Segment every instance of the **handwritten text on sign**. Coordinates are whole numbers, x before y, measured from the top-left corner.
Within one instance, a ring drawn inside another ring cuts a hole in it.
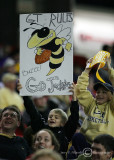
[[[72,93],[69,93],[69,87],[73,81],[73,56],[72,27],[73,17],[72,13],[50,13],[44,14],[40,13],[37,13],[33,14],[24,14],[20,15],[20,80],[23,87],[21,91],[21,95],[67,95]]]

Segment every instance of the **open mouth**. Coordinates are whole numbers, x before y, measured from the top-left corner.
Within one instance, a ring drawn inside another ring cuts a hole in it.
[[[8,124],[12,124],[12,122],[10,121],[6,121],[5,124],[7,125]]]
[[[53,121],[51,121],[50,124],[55,124],[55,122]]]
[[[45,147],[43,146],[39,146],[38,149],[45,149]]]
[[[35,62],[36,64],[40,64],[44,63],[50,59],[51,54],[51,50],[43,49],[42,48],[42,52],[41,55],[37,55],[37,53],[35,57]]]

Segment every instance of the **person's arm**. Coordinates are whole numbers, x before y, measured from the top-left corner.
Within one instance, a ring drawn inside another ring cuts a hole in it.
[[[65,131],[65,133],[69,141],[71,141],[72,137],[75,132],[76,131],[79,119],[79,107],[76,95],[76,84],[72,83],[74,84],[70,87],[70,92],[72,92],[73,93],[72,98],[70,110],[71,114],[69,117],[67,122],[64,127]]]
[[[114,88],[114,70],[111,66],[111,56],[110,58],[106,58],[106,60],[107,70],[109,74],[109,78]]]
[[[114,87],[114,70],[111,66],[111,58],[107,58],[106,61],[106,66],[108,66],[104,69],[107,70],[109,74],[109,78],[111,82],[113,87]],[[113,93],[111,103],[111,109],[114,115],[114,91]]]
[[[33,130],[34,134],[35,133],[41,129],[44,128],[45,125],[43,119],[38,111],[39,110],[36,110],[35,106],[32,101],[30,97],[26,96],[23,97],[24,103],[24,107],[25,105],[26,110],[29,115],[31,119],[31,126]],[[20,82],[18,82],[17,87],[18,91],[19,89],[19,92],[22,87],[22,84],[21,86]]]
[[[89,84],[89,74],[91,70],[91,68],[85,68],[85,69],[82,73],[78,78],[77,83],[77,88],[76,86],[77,92],[76,90],[77,94],[77,98],[80,105],[84,107],[84,110],[86,114],[89,112],[90,106],[94,100],[94,98],[90,91],[88,90],[87,89],[87,88]],[[87,62],[88,63],[86,64],[91,63],[92,59],[92,58],[88,60]]]
[[[72,100],[70,109],[71,115],[69,117],[67,122],[64,127],[66,136],[70,142],[72,138],[72,137],[76,130],[78,125],[79,117],[79,108],[78,101],[73,101]]]
[[[45,127],[43,126],[45,125],[43,119],[38,111],[38,109],[37,111],[30,97],[26,96],[23,97],[24,101],[24,105],[26,109],[26,110],[29,115],[31,119],[31,126],[33,130],[34,134],[35,133],[39,130]]]
[[[110,70],[110,81],[112,82],[113,90],[114,88],[114,69],[112,67]],[[114,91],[113,93],[111,103],[111,109],[113,113],[114,116]]]

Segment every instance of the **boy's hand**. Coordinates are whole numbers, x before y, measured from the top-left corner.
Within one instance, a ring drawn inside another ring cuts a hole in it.
[[[89,59],[88,59],[86,63],[85,71],[88,75],[89,74],[92,68],[87,68],[87,67],[91,62],[92,64],[93,58],[93,57]]]
[[[107,71],[110,71],[111,67],[111,57],[107,58],[106,56],[106,60],[105,58],[106,62],[105,67],[103,69]]]
[[[17,89],[19,92],[21,88],[22,90],[22,86],[19,80],[18,79],[17,85]]]
[[[71,86],[69,88],[70,90],[69,91],[73,93],[72,97],[73,101],[76,101],[77,100],[76,93],[76,84],[74,84],[74,81]]]

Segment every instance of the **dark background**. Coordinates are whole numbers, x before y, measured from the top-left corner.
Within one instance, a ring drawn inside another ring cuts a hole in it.
[[[21,1],[19,0],[1,0],[0,3],[0,45],[12,45],[14,46],[19,44],[19,14],[17,10],[17,2]],[[73,0],[32,0],[35,6],[35,8],[34,12],[41,13],[67,12],[72,11],[72,9],[71,4]],[[74,5],[73,7],[81,6],[81,5],[85,7],[85,8],[89,6],[92,8],[92,7],[96,7],[96,11],[99,6],[102,10],[104,8],[109,10],[109,12],[111,8],[114,12],[114,0],[78,0],[74,0]],[[28,13],[30,13],[29,10]],[[26,0],[22,0],[24,1]]]
[[[89,5],[90,6],[105,7],[109,8],[107,7],[112,8],[114,9],[114,0],[75,0],[77,4],[87,5],[85,6]]]

